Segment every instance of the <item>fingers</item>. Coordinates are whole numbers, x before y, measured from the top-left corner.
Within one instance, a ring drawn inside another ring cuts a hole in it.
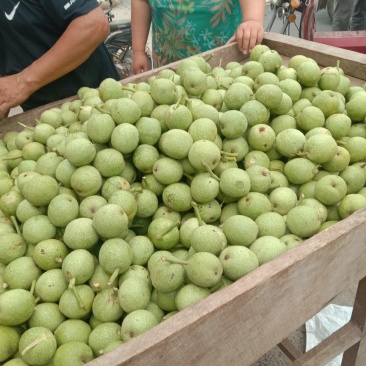
[[[0,106],[0,120],[4,119],[4,118],[8,117],[9,111],[11,110],[7,109],[1,107],[3,106]]]
[[[8,117],[10,110],[11,106],[8,105],[10,104],[5,101],[0,100],[0,120],[1,120]]]
[[[8,116],[10,109],[15,107],[19,105],[27,99],[31,94],[26,85],[23,81],[22,77],[18,76],[21,74],[13,74],[13,75],[2,77],[0,79],[0,119],[6,118]]]
[[[135,74],[139,74],[145,71],[146,71],[144,67],[145,66],[138,64],[140,65],[133,66],[133,70]]]
[[[237,33],[237,40],[238,48],[245,54],[247,54],[249,51],[249,45],[251,37],[251,33],[250,29],[246,30],[240,27],[239,27],[236,33]]]
[[[239,25],[236,32],[235,36],[239,49],[245,54],[249,53],[255,45],[261,43],[263,39],[264,31],[263,26],[257,22],[252,21],[248,21]]]
[[[261,43],[263,39],[263,31],[262,33],[260,29],[255,29],[254,31],[253,29],[249,39],[247,51],[250,52],[252,52],[251,51],[255,45]]]
[[[148,62],[147,57],[145,53],[141,54],[134,54],[133,57],[133,70],[135,74],[139,74],[148,70]]]
[[[255,44],[261,44],[263,40],[264,36],[264,28],[262,28],[264,27],[260,28],[257,34],[257,43]],[[252,47],[253,48],[255,45]]]
[[[148,69],[147,65],[140,65],[142,66],[138,66],[135,71],[135,74],[139,74],[144,72],[148,70]]]

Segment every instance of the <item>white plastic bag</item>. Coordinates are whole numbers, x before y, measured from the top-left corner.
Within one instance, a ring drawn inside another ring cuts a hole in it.
[[[306,351],[308,351],[314,347],[318,344],[323,340],[347,323],[348,323],[351,317],[352,307],[346,306],[341,306],[333,304],[329,304],[324,308],[317,314],[312,318],[306,322]],[[342,358],[343,354],[341,354],[332,361],[325,366],[341,366]]]

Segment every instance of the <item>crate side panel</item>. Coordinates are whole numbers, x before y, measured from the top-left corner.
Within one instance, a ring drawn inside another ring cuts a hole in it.
[[[297,247],[267,264],[263,265],[246,276],[195,305],[182,311],[149,331],[130,341],[108,354],[91,362],[89,366],[139,366],[148,364],[153,366],[162,364],[180,366],[189,364],[200,365],[221,365],[227,363],[234,365],[249,366],[324,307],[338,294],[356,283],[366,275],[366,243],[366,212],[362,211],[302,243]]]
[[[281,34],[268,32],[264,34],[263,44],[267,45],[272,49],[276,50],[283,56],[288,58],[298,54],[303,54],[316,60],[321,66],[330,66],[335,65],[338,59],[340,62],[340,66],[348,76],[352,76],[352,81],[354,85],[363,85],[366,78],[366,55],[360,53],[342,49]],[[0,138],[2,138],[6,132],[14,130],[19,132],[22,128],[17,122],[34,126],[37,119],[44,110],[59,106],[65,102],[75,100],[76,96],[68,98],[45,105],[27,112],[22,113],[2,120],[0,124]],[[230,61],[236,61],[242,63],[249,61],[249,55],[243,55],[238,49],[235,42],[217,48],[213,51],[208,51],[198,54],[207,58],[212,68],[220,65],[225,65]],[[152,76],[157,75],[161,70],[169,68],[175,71],[181,61],[178,61],[125,79],[121,81],[122,84],[135,83],[146,81]]]
[[[319,65],[326,66],[336,66],[337,61],[340,60],[340,66],[343,70],[345,74],[362,80],[366,80],[366,56],[365,54],[332,46],[297,38],[295,37],[269,32],[264,36],[263,43],[276,50],[282,55],[291,57],[300,53],[317,61]]]

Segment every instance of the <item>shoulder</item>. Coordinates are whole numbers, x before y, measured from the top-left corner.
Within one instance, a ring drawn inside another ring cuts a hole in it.
[[[86,14],[100,6],[97,0],[33,0],[39,2],[45,11],[56,21],[65,21],[69,22],[78,17]]]
[[[67,15],[76,14],[83,15],[100,6],[98,0],[35,0],[42,5],[42,7],[48,11]]]

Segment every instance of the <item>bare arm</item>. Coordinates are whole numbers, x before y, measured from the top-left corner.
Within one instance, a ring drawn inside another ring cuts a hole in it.
[[[242,12],[243,23],[240,24],[235,34],[228,42],[237,42],[239,49],[245,54],[251,51],[252,48],[257,44],[261,43],[263,39],[264,29],[264,20],[266,8],[266,0],[239,0]]]
[[[132,40],[133,60],[133,69],[136,74],[142,72],[147,71],[148,67],[147,56],[146,58],[145,49],[150,29],[151,21],[151,11],[150,6],[147,0],[132,0],[131,7]]]
[[[109,33],[109,25],[105,15],[102,9],[98,7],[87,14],[79,17],[73,20],[60,38],[50,50],[24,70],[17,74],[0,78],[0,119],[3,118],[10,108],[17,106],[26,100],[30,95],[43,86],[61,77],[74,69],[84,62],[88,58],[98,45],[102,43]]]
[[[242,12],[243,18],[243,22],[253,20],[262,23],[264,22],[264,18],[266,9],[266,1],[264,0],[239,0]]]

